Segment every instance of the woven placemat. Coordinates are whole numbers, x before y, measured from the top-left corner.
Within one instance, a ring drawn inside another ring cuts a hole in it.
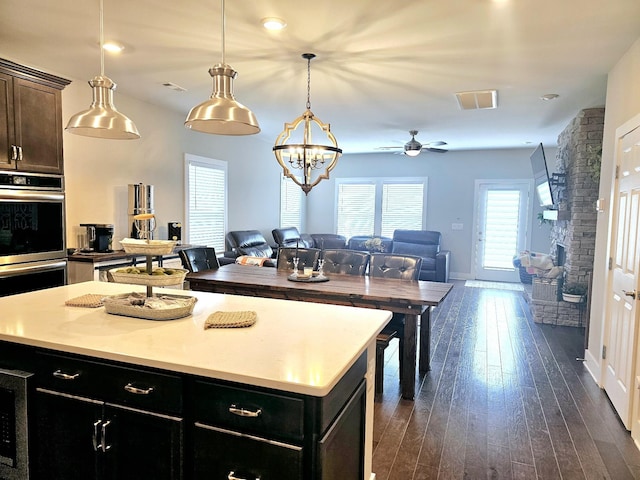
[[[86,294],[81,296],[70,299],[65,302],[65,305],[70,306],[80,307],[95,308],[103,306],[103,298],[106,296],[102,294]]]
[[[257,315],[255,311],[216,311],[207,318],[204,324],[204,329],[213,328],[234,328],[249,327],[256,323]]]

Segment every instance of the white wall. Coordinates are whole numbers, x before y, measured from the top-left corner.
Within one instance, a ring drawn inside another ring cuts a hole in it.
[[[229,176],[229,203],[228,230],[259,229],[270,237],[270,230],[279,223],[279,171],[271,150],[271,143],[257,136],[227,137],[204,134],[187,130],[183,125],[185,116],[120,94],[116,90],[115,101],[116,107],[136,123],[142,138],[138,140],[104,140],[64,133],[65,174],[67,198],[67,235],[69,246],[76,247],[80,223],[114,223],[116,228],[115,238],[120,239],[128,235],[130,226],[127,221],[128,183],[154,184],[155,210],[159,226],[156,238],[167,238],[167,223],[171,221],[184,221],[183,157],[185,152],[227,161]],[[63,125],[74,114],[87,108],[91,101],[91,90],[85,80],[74,80],[63,92]]]
[[[610,249],[609,241],[611,224],[611,199],[614,183],[615,161],[614,154],[616,129],[640,112],[640,44],[640,37],[609,73],[608,80],[603,144],[602,167],[599,197],[606,200],[608,207],[605,212],[598,214],[596,237],[596,248],[594,261],[593,290],[590,318],[589,341],[588,349],[585,353],[586,364],[593,376],[600,382],[602,365],[601,354],[604,339],[605,293],[610,280],[609,271],[607,267]]]
[[[428,177],[427,220],[426,229],[440,231],[443,235],[443,248],[451,251],[451,270],[453,278],[473,278],[472,258],[473,218],[475,207],[474,189],[476,179],[533,179],[529,156],[536,149],[534,145],[528,148],[518,149],[466,151],[451,151],[445,154],[424,153],[417,157],[389,154],[372,154],[344,155],[332,173],[330,181],[324,181],[312,190],[307,199],[307,232],[335,232],[335,179],[350,177]],[[550,252],[549,226],[539,226],[536,216],[539,209],[534,202],[535,209],[530,226],[530,248],[535,251]],[[556,148],[546,147],[545,151],[550,168],[554,168]],[[463,230],[452,230],[451,223],[463,223]],[[532,199],[536,202],[535,194]]]

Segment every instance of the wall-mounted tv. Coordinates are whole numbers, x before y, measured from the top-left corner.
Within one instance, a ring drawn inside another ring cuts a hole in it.
[[[540,206],[545,207],[549,207],[554,205],[554,199],[544,150],[542,143],[539,144],[539,145],[530,157],[534,177],[534,181]]]

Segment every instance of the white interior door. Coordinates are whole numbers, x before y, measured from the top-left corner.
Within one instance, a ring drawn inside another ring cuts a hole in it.
[[[479,280],[513,282],[519,282],[519,275],[512,263],[513,257],[519,252],[525,249],[529,204],[528,200],[531,182],[526,181],[505,183],[497,182],[480,181],[477,185],[476,192],[476,202],[477,208],[475,225],[476,229],[475,250],[476,266],[475,278]]]
[[[640,127],[618,139],[616,154],[616,162],[618,175],[615,192],[613,235],[612,242],[612,281],[607,293],[606,344],[604,387],[624,425],[630,430],[634,383],[637,337],[638,298],[640,249],[637,244],[639,238],[640,210]]]

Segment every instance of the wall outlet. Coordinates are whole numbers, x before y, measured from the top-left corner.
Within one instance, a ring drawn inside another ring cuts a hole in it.
[[[452,223],[451,225],[451,229],[454,230],[463,230],[463,223]]]

